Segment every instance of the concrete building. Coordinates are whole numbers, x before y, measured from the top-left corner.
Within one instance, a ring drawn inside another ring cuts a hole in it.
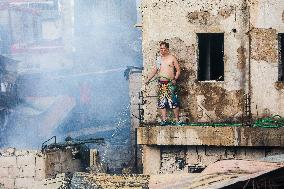
[[[138,144],[143,144],[143,157],[144,173],[166,173],[180,171],[189,171],[185,168],[194,165],[200,165],[205,166],[217,160],[230,158],[241,159],[253,159],[283,152],[283,145],[281,141],[282,129],[248,128],[239,126],[253,126],[256,119],[274,115],[284,116],[283,105],[284,101],[283,90],[283,61],[284,5],[281,0],[269,1],[261,0],[213,1],[203,0],[199,1],[179,0],[174,1],[160,0],[145,0],[141,2],[143,39],[142,45],[143,49],[144,67],[142,82],[150,72],[156,58],[160,41],[166,41],[170,43],[170,50],[178,59],[182,72],[178,82],[180,86],[181,110],[181,119],[186,122],[197,123],[197,125],[212,125],[208,127],[194,127],[190,126],[180,127],[148,127],[150,123],[156,123],[159,118],[156,102],[157,85],[154,81],[144,88],[144,125],[138,129]],[[230,125],[238,127],[211,127],[221,122],[220,126]]]
[[[73,51],[73,26],[74,18],[73,1],[58,0],[54,1],[35,1],[31,0],[25,1],[5,0],[0,3],[0,13],[1,17],[0,21],[1,37],[4,42],[1,46],[4,53],[9,54],[15,59],[20,61],[18,68],[19,72],[24,73],[48,71],[52,71],[62,69],[70,69],[73,65],[72,55]]]

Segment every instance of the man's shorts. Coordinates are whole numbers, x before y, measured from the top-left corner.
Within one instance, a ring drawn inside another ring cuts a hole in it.
[[[162,109],[166,108],[170,109],[174,109],[178,107],[179,107],[179,102],[176,87],[177,89],[176,85],[173,85],[171,81],[159,81],[159,85],[158,100],[158,108]]]

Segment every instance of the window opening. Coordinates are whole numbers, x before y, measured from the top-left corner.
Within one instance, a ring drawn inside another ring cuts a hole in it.
[[[198,65],[198,80],[201,81],[213,80],[220,81],[224,81],[224,58],[223,60],[224,54],[224,33],[199,33],[198,35],[197,33],[198,41],[198,48],[199,52]]]

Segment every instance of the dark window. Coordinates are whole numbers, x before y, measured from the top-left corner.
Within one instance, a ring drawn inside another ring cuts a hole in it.
[[[199,58],[198,67],[198,80],[201,81],[211,80],[224,81],[224,59],[223,61],[224,53],[224,34],[222,33],[199,33],[198,35],[197,33],[198,39]]]
[[[284,81],[284,33],[280,33],[279,35],[278,33],[278,42],[279,46],[278,44],[279,54],[279,64],[278,71],[279,69],[278,76],[278,80],[280,81]]]

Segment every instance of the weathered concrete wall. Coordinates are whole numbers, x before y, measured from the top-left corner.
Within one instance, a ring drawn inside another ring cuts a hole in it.
[[[159,0],[143,0],[141,6],[143,18],[142,26],[143,28],[143,34],[144,78],[148,75],[154,62],[158,48],[159,41],[165,40],[170,43],[170,51],[177,57],[182,69],[182,73],[179,82],[181,89],[180,88],[182,114],[189,118],[189,121],[197,122],[218,121],[240,121],[242,113],[243,99],[243,95],[249,93],[249,76],[251,80],[252,106],[252,112],[254,117],[267,113],[284,115],[283,83],[277,82],[278,72],[278,55],[277,34],[284,31],[284,26],[283,15],[284,5],[282,0],[271,1],[259,0],[253,0],[249,1],[241,0],[234,1],[216,0],[192,0],[179,0],[175,1]],[[198,57],[198,48],[197,33],[224,33],[224,81],[209,81],[205,82],[197,81]],[[145,108],[145,121],[150,122],[155,121],[157,117],[156,98],[154,97],[148,99]],[[156,96],[156,83],[152,82],[146,89],[148,96]],[[249,62],[251,70],[249,75]]]
[[[167,147],[165,146],[161,148],[161,162],[160,173],[188,172],[189,171],[188,167],[196,165],[204,166],[204,167],[209,165],[215,162],[220,160],[233,159],[241,159],[254,160],[263,158],[268,156],[282,154],[284,153],[284,148],[253,148],[241,147],[237,148],[231,147],[225,147],[203,146],[186,146],[178,148],[174,147]]]
[[[284,135],[284,128],[273,128],[231,127],[215,127],[209,126],[205,127],[193,126],[168,126],[166,127],[160,126],[156,127],[140,127],[138,130],[138,144],[147,145],[197,145],[220,146],[247,146],[254,147],[258,146],[263,147],[284,147],[284,140],[282,136]]]
[[[244,33],[248,32],[247,7],[244,0],[231,1],[219,0],[208,1],[206,0],[196,0],[192,1],[186,0],[169,1],[163,0],[145,0],[142,2],[143,28],[143,44],[144,66],[145,67],[144,76],[148,75],[154,62],[158,48],[159,41],[165,40],[170,43],[170,51],[177,57],[182,69],[182,72],[179,80],[180,88],[182,114],[186,114],[190,121],[198,122],[236,120],[240,119],[242,112],[242,97],[244,93],[245,85],[245,70],[247,62],[248,36]],[[224,81],[215,81],[201,82],[197,81],[197,72],[198,52],[197,33],[224,33]],[[156,98],[152,98],[147,101],[145,108],[145,121],[150,122],[156,120],[156,113]],[[146,89],[148,97],[156,95],[156,83],[152,82]],[[232,32],[235,28],[236,32]]]
[[[142,83],[141,79],[142,75],[141,70],[137,70],[133,69],[129,74],[129,94],[130,98],[131,126],[130,133],[131,147],[132,157],[133,162],[131,163],[136,163],[137,166],[140,167],[142,166],[141,153],[136,141],[137,141],[136,137],[137,137],[136,131],[138,128],[140,124],[139,117],[140,119],[139,112],[139,103],[140,105],[141,103],[140,108],[142,108],[142,103],[140,97],[139,99],[139,94],[141,91]],[[134,157],[136,153],[137,157]],[[134,159],[137,158],[136,160]]]
[[[159,170],[161,163],[161,156],[160,147],[155,146],[151,146],[143,145],[143,173],[146,174],[159,174]]]
[[[154,154],[158,154],[157,157],[150,162],[150,161],[143,162],[143,174],[167,174],[180,172],[181,173],[189,173],[189,166],[197,166],[205,167],[215,162],[220,160],[231,159],[245,159],[254,160],[263,158],[268,156],[282,154],[284,153],[284,148],[274,147],[263,148],[257,147],[242,147],[202,146],[193,146],[156,146],[148,147]],[[147,159],[153,156],[150,154],[143,154],[143,158]],[[153,166],[153,162],[157,161],[159,162],[159,166]]]
[[[138,144],[149,145],[221,145],[232,146],[236,145],[235,128],[231,127],[224,128],[206,127],[188,127],[184,126],[182,127],[174,126],[176,127],[169,126],[165,127],[143,127],[139,128],[138,133]]]
[[[253,0],[250,4],[251,46],[251,73],[252,95],[252,107],[253,115],[257,115],[261,116],[263,115],[278,114],[284,117],[284,95],[283,97],[284,87],[283,82],[277,82],[278,78],[278,42],[277,37],[278,33],[284,33],[284,19],[283,21],[284,4],[282,0],[269,1],[261,0]]]
[[[138,144],[143,145],[143,173],[146,174],[172,173],[177,172],[188,172],[188,166],[192,166],[197,165],[206,166],[219,160],[228,159],[257,159],[273,155],[284,153],[284,139],[283,141],[284,128],[263,128],[241,127],[218,127],[178,126],[168,126],[166,127],[159,126],[155,127],[140,127],[138,130]]]
[[[4,185],[5,189],[15,189],[22,188],[26,189],[31,188],[41,180],[45,179],[45,160],[43,156],[40,152],[35,151],[31,151],[15,150],[13,147],[8,149],[0,151],[0,183]]]
[[[129,91],[130,101],[131,107],[130,105],[131,119],[131,137],[132,145],[136,145],[134,142],[136,136],[135,131],[139,126],[140,125],[139,116],[139,104],[142,104],[141,99],[139,99],[139,92],[141,92],[141,72],[135,72],[129,74]]]

